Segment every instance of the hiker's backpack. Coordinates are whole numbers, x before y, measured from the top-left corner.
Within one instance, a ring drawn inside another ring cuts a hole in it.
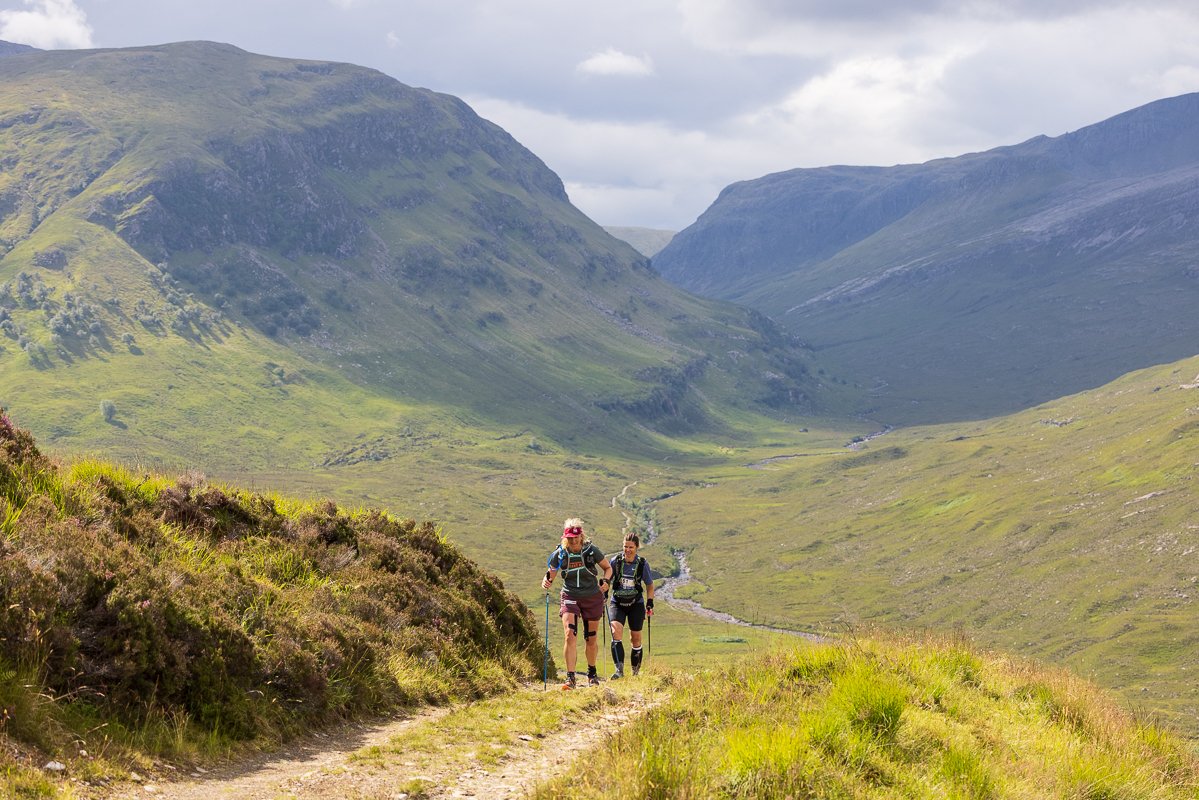
[[[642,579],[646,562],[644,558],[638,555],[634,564],[632,579],[634,583],[633,588],[626,588],[624,583],[626,579],[624,554],[622,553],[608,558],[613,567],[613,579],[612,596],[617,605],[624,607],[634,605],[640,598],[642,594]]]
[[[580,553],[574,554],[560,546],[551,555],[546,565],[554,569],[553,562],[556,555],[558,563],[557,570],[561,573],[564,586],[568,588],[581,588],[581,571],[586,570],[593,576],[597,574],[596,566],[602,558],[602,554],[590,543],[586,543]]]

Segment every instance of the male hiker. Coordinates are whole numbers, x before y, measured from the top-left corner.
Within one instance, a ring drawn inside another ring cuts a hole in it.
[[[629,533],[625,536],[622,554],[613,554],[610,558],[613,568],[614,580],[608,607],[612,634],[611,648],[615,672],[612,679],[624,678],[625,651],[622,636],[626,621],[630,631],[632,648],[630,656],[633,675],[639,674],[642,661],[642,629],[647,616],[652,616],[654,603],[654,588],[647,560],[638,555],[640,542],[637,534]]]
[[[550,554],[542,587],[548,590],[557,574],[562,573],[563,587],[561,591],[560,612],[565,636],[564,655],[567,672],[566,680],[561,688],[567,690],[576,688],[577,636],[579,620],[583,620],[586,661],[588,665],[588,682],[591,686],[600,684],[596,669],[598,646],[596,638],[600,620],[603,614],[604,594],[610,586],[612,571],[609,561],[597,547],[584,537],[582,519],[570,518],[565,521],[561,544]],[[596,577],[601,570],[603,577]]]

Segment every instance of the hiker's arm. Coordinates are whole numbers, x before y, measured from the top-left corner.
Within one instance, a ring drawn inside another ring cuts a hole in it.
[[[548,590],[551,586],[558,570],[550,567],[546,572],[542,584],[542,588]]]
[[[652,580],[649,576],[649,572],[648,567],[643,566],[644,576],[645,578],[644,583],[646,595],[646,601],[645,603],[647,615],[652,617],[654,604],[654,584]]]
[[[605,582],[610,590],[611,584],[611,580],[613,573],[613,569],[611,564],[606,557],[597,564],[603,572],[601,580]],[[608,589],[604,589],[605,595]]]

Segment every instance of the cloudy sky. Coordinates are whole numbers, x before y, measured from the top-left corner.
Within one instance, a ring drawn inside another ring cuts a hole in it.
[[[1192,0],[905,0],[478,0],[0,0],[0,39],[48,49],[131,46],[200,39],[230,43],[254,52],[287,57],[348,61],[376,68],[406,83],[459,96],[531,149],[562,177],[574,203],[600,223],[681,230],[696,218],[728,183],[790,168],[843,164],[885,165],[918,162],[1022,141],[1038,134],[1059,135],[1156,99],[1199,90],[1199,4]]]

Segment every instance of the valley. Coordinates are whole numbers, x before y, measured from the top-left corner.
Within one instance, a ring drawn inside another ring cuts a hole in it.
[[[532,152],[459,100],[350,64],[263,56],[211,41],[104,50],[0,50],[0,588],[0,738],[14,775],[54,797],[35,759],[57,752],[102,795],[138,764],[203,764],[271,749],[342,723],[442,706],[498,750],[538,750],[562,720],[537,720],[531,696],[561,656],[562,630],[540,579],[567,517],[580,516],[599,548],[614,554],[627,528],[644,535],[643,554],[663,580],[643,695],[622,683],[616,702],[637,720],[592,728],[614,760],[637,751],[651,785],[689,787],[658,740],[674,719],[699,732],[686,759],[705,751],[709,702],[789,704],[784,734],[730,711],[718,727],[729,756],[698,765],[695,792],[792,786],[792,765],[833,764],[828,786],[869,786],[884,771],[905,787],[1028,786],[1032,765],[1006,776],[997,741],[1071,791],[1103,782],[1061,752],[1088,752],[1097,775],[1135,749],[1126,786],[1191,776],[1170,735],[1199,740],[1199,636],[1193,624],[1199,591],[1199,356],[1195,356],[1195,95],[1170,98],[1067,135],[920,165],[802,169],[734,184],[685,231],[602,227],[571,204],[562,180]],[[422,784],[429,756],[375,737],[368,753],[340,747],[318,796],[342,796],[341,775],[403,761],[413,785],[363,778],[362,793],[448,791],[455,769],[485,772],[483,750],[448,756],[453,733],[435,713],[418,723],[449,765]],[[539,699],[559,715],[598,712],[601,700]],[[524,775],[528,794],[553,797],[561,777]],[[292,763],[263,792],[312,777]],[[859,729],[876,701],[894,716]]]

